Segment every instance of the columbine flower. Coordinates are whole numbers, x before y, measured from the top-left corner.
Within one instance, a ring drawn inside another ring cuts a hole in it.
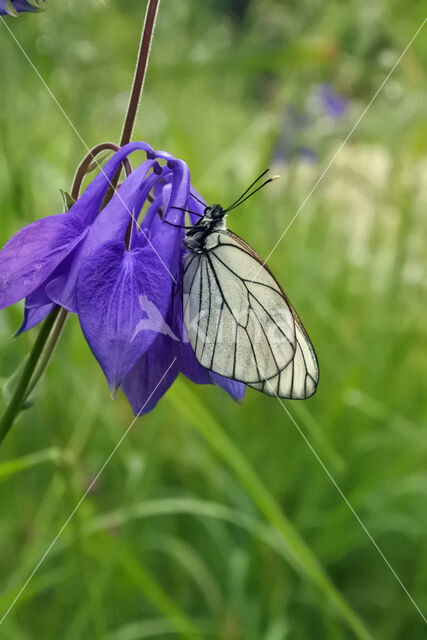
[[[18,333],[31,329],[51,312],[55,303],[78,315],[85,338],[103,370],[113,395],[122,383],[135,412],[139,412],[172,361],[174,365],[143,411],[150,410],[180,371],[199,384],[216,383],[223,387],[235,398],[242,397],[245,386],[211,374],[198,364],[188,343],[182,321],[180,280],[182,275],[183,229],[162,222],[161,213],[173,224],[182,223],[183,214],[180,208],[200,206],[190,195],[189,171],[186,164],[165,152],[156,152],[145,142],[127,144],[114,155],[67,213],[47,217],[28,225],[11,238],[0,252],[0,309],[26,298],[24,321]],[[124,158],[136,150],[144,150],[148,159],[129,175],[106,206],[99,212],[110,183]],[[138,217],[151,192],[154,198],[142,222],[138,224]]]
[[[41,5],[45,0],[0,0],[0,15],[9,15],[16,16],[20,12],[36,12],[40,10]]]

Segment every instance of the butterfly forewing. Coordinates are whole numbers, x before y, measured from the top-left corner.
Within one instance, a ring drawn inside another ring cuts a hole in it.
[[[215,373],[258,387],[264,384],[265,379],[277,379],[278,385],[281,372],[287,369],[294,360],[298,348],[304,349],[304,340],[300,338],[302,345],[297,341],[296,333],[300,334],[291,305],[275,279],[252,248],[232,232],[225,230],[213,231],[207,239],[204,252],[189,253],[185,259],[183,286],[183,298],[184,320],[190,343],[199,362]]]

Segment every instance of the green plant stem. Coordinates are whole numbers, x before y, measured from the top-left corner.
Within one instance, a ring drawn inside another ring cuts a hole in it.
[[[2,443],[14,422],[17,415],[21,409],[27,395],[28,388],[46,343],[57,318],[59,311],[59,306],[44,321],[20,378],[18,385],[4,413],[0,423],[0,443]]]
[[[45,370],[53,354],[63,329],[68,316],[68,311],[61,307],[57,307],[59,310],[54,324],[51,330],[51,332],[32,376],[27,390],[26,397],[28,397],[34,389]]]
[[[0,422],[0,445],[12,426],[28,395],[34,388],[44,371],[52,355],[64,325],[68,312],[58,306],[44,321],[38,335],[14,393]],[[125,117],[120,142],[120,146],[127,144],[131,138],[137,114],[143,88],[155,23],[160,0],[149,0],[145,17],[138,57],[128,108]],[[109,149],[114,150],[116,146],[112,143],[102,143],[93,148],[81,162],[74,178],[71,193],[77,199],[85,172],[89,169],[97,153],[103,150]],[[106,204],[114,193],[120,174],[121,168],[114,178],[108,190],[102,206]]]

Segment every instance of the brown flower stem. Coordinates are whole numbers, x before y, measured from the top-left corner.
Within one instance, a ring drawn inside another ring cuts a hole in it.
[[[120,140],[120,148],[130,142],[132,135],[138,111],[145,78],[157,14],[160,2],[160,0],[148,0],[147,8],[142,33],[137,61],[132,86],[129,102]],[[104,200],[103,207],[110,200],[116,189],[120,176],[121,170],[120,168],[112,180]]]
[[[109,142],[105,142],[97,145],[92,149],[88,153],[83,159],[77,169],[75,175],[73,182],[73,188],[71,193],[72,199],[77,201],[83,180],[86,174],[95,168],[100,166],[96,160],[96,156],[103,151],[108,151],[106,150],[117,152],[121,147],[115,143]],[[123,162],[127,176],[131,173],[131,166],[129,160],[125,158]]]
[[[120,140],[120,146],[127,144],[131,139],[137,115],[146,74],[147,67],[157,14],[160,0],[149,0],[144,23],[137,62],[126,116]]]

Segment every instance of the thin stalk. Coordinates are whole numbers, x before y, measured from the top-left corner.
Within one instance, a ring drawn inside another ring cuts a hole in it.
[[[138,55],[127,111],[121,135],[119,146],[121,147],[130,142],[132,135],[140,103],[141,96],[145,80],[146,73],[157,13],[159,8],[160,0],[149,0],[147,6]],[[103,207],[107,204],[112,197],[116,189],[121,173],[121,167],[115,175],[112,180],[103,202]]]
[[[31,394],[48,365],[58,342],[68,316],[68,312],[65,308],[57,307],[59,309],[59,313],[58,313],[47,342],[43,350],[27,389],[26,396],[27,397]]]
[[[0,444],[4,440],[29,394],[34,388],[44,371],[51,357],[65,323],[68,313],[65,309],[58,307],[44,320],[27,362],[19,380],[18,385],[0,421]],[[125,118],[120,141],[120,147],[130,142],[139,106],[146,73],[153,33],[160,0],[149,0],[147,7],[135,73],[128,107]],[[116,150],[118,146],[113,143],[102,143],[93,148],[82,161],[77,169],[73,182],[71,193],[74,199],[78,198],[83,179],[98,153],[106,149]],[[102,206],[106,204],[113,195],[120,176],[121,168],[112,181],[108,190]],[[129,172],[129,165],[125,165],[125,169]]]
[[[132,89],[120,141],[120,146],[127,144],[131,139],[138,111],[147,68],[148,61],[154,30],[160,0],[149,0],[144,23],[137,62],[132,87]]]
[[[25,400],[30,382],[38,362],[59,312],[59,306],[47,317],[43,323],[27,362],[22,373],[17,387],[4,413],[0,422],[0,443],[2,443],[14,422],[17,415],[21,409]]]

